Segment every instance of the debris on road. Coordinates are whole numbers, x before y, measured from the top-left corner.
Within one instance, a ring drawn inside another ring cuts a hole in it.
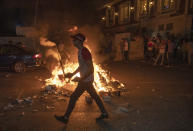
[[[39,110],[35,109],[31,112],[35,113],[38,112],[38,111]]]
[[[10,110],[14,107],[11,103],[10,103],[2,109],[5,111]]]
[[[111,102],[111,97],[109,96],[103,96],[103,100],[106,102]]]
[[[24,102],[24,100],[17,99],[12,102],[13,106],[15,104],[22,104],[20,103]]]
[[[49,85],[45,87],[45,91],[49,91],[54,90],[57,88],[53,85]]]
[[[24,98],[24,101],[28,103],[32,103],[32,101],[31,97],[26,97],[28,98]]]
[[[35,95],[31,98],[36,99],[38,97]]]
[[[121,106],[116,109],[116,113],[128,113],[129,112],[128,108],[122,107]]]
[[[22,111],[21,116],[24,116],[25,114],[25,112],[23,112]]]
[[[52,110],[56,108],[53,106],[46,106],[47,111],[48,110]]]
[[[11,74],[6,74],[5,77],[7,78],[11,76]]]
[[[40,81],[43,81],[42,78],[37,79]]]
[[[87,104],[91,105],[93,101],[92,97],[90,96],[85,96],[85,100]]]
[[[61,96],[56,99],[61,100],[65,101],[65,97],[63,96]]]

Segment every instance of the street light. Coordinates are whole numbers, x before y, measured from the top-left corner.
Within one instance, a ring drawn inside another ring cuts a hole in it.
[[[105,21],[106,18],[104,17],[100,18],[103,20],[101,21]]]
[[[132,5],[130,8],[131,11],[134,11],[134,7]]]
[[[118,16],[119,15],[116,11],[115,14],[115,16]]]
[[[152,0],[149,4],[150,7],[152,7],[154,3]]]

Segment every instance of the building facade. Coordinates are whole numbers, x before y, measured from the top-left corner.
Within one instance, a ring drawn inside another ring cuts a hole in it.
[[[157,35],[159,32],[161,35],[166,37],[166,34],[181,35],[192,32],[193,28],[193,21],[192,17],[193,13],[193,0],[113,0],[113,1],[104,5],[100,10],[101,11],[100,16],[101,25],[103,26],[104,32],[113,38],[112,40],[117,51],[116,59],[121,60],[122,55],[120,49],[121,42],[122,38],[132,38],[139,37],[134,41],[130,41],[130,48],[129,55],[130,59],[134,59],[143,58],[143,54],[144,44],[141,36],[146,35],[150,37]]]
[[[151,32],[169,32],[175,34],[189,32],[193,29],[192,24],[193,4],[193,0],[114,0],[113,2],[109,3],[106,4],[102,9],[105,13],[101,19],[105,28],[105,31],[114,33],[121,32],[142,32],[146,31]]]

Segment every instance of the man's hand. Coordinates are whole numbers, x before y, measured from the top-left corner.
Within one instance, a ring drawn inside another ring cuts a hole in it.
[[[81,80],[81,78],[79,77],[75,77],[72,81],[76,82],[80,82]]]
[[[73,75],[73,73],[66,73],[65,76],[67,78],[71,78]]]

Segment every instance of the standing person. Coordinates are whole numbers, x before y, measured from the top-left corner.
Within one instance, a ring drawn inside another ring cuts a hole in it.
[[[148,45],[148,61],[151,62],[153,61],[154,50],[154,46],[155,44],[150,37],[149,39],[147,47]]]
[[[144,57],[146,61],[147,59],[147,50],[148,52],[147,48],[148,40],[147,36],[144,36]]]
[[[161,44],[159,46],[159,53],[154,63],[155,67],[156,66],[160,58],[161,58],[161,62],[160,65],[163,65],[164,61],[164,57],[166,45],[166,40],[162,39],[161,42]]]
[[[128,57],[129,45],[128,40],[125,38],[121,39],[123,40],[123,53],[124,59],[122,59],[126,62],[128,62]]]
[[[75,79],[73,80],[78,82],[78,85],[74,92],[72,93],[66,112],[63,116],[59,116],[55,115],[55,118],[59,121],[60,121],[66,124],[67,123],[69,118],[72,111],[75,106],[75,104],[78,99],[84,92],[85,91],[87,91],[95,101],[99,107],[102,113],[96,120],[101,120],[105,118],[108,118],[108,114],[103,104],[94,87],[93,88],[94,74],[94,70],[91,53],[89,51],[83,44],[85,40],[85,36],[83,34],[79,33],[78,34],[71,36],[73,40],[73,44],[78,50],[78,58],[79,66],[73,73],[69,73],[65,75],[68,78],[70,78],[79,72],[80,72],[80,77],[73,78]]]
[[[168,40],[167,44],[168,46],[167,59],[168,63],[167,61],[168,64],[168,67],[173,66],[174,62],[174,45],[173,41],[169,40]]]
[[[158,38],[157,36],[156,42],[154,48],[155,46],[155,56],[153,57],[156,57],[158,55],[159,51],[159,46],[161,43],[161,38],[160,34]]]

